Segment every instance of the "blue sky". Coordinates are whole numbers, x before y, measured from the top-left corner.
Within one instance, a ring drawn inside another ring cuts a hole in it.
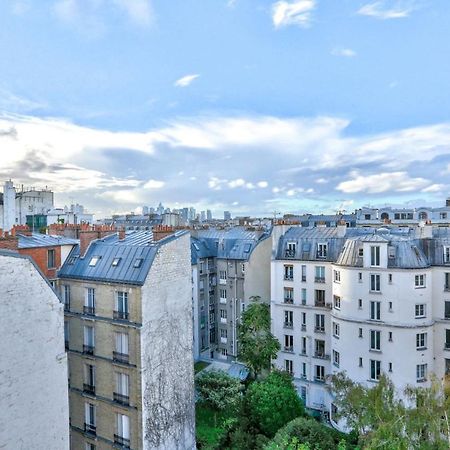
[[[0,75],[0,179],[13,178],[17,183],[52,186],[60,204],[78,200],[99,216],[162,202],[173,207],[190,205],[219,212],[227,208],[237,213],[268,214],[275,210],[285,212],[350,210],[363,205],[442,203],[449,193],[450,155],[450,29],[448,25],[450,3],[445,0],[285,0],[1,0],[0,45],[2,60]]]

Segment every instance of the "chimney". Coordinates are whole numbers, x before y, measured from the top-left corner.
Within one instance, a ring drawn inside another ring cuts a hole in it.
[[[433,227],[431,223],[431,221],[428,221],[422,226],[419,225],[416,229],[416,237],[420,239],[428,239],[432,238]]]
[[[119,239],[120,240],[124,240],[126,236],[125,229],[123,226],[122,229],[121,227],[118,233]]]
[[[16,225],[12,228],[11,233],[13,235],[20,234],[26,236],[31,236],[32,234],[32,232],[30,228],[26,225]]]
[[[152,231],[153,235],[153,241],[158,241],[168,236],[173,235],[174,231],[173,227],[164,225],[159,225],[154,227],[153,227]]]
[[[446,201],[446,207],[450,207],[450,198],[447,198]]]
[[[343,238],[341,237],[345,237],[347,230],[347,226],[346,222],[341,220],[342,221],[339,221],[336,227],[337,229],[337,236]]]
[[[80,230],[79,232],[80,246],[80,256],[83,257],[85,256],[87,249],[92,241],[99,238],[99,232],[95,230],[88,230],[84,229],[86,230]]]
[[[0,249],[5,249],[9,250],[18,251],[18,239],[15,235],[14,233],[10,236],[8,232],[4,233],[2,229],[0,229]]]

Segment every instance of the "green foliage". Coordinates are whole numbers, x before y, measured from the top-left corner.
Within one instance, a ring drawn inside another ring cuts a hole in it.
[[[304,414],[304,407],[296,391],[291,378],[288,374],[277,371],[272,371],[265,380],[252,383],[248,388],[246,400],[249,416],[262,433],[269,437],[273,437],[278,430],[280,428],[293,419]]]
[[[197,448],[210,450],[222,448],[220,444],[227,431],[226,424],[228,415],[222,412],[218,414],[201,403],[197,403],[196,408],[196,432]]]
[[[240,323],[238,327],[238,337],[239,341],[238,358],[247,365],[253,375],[256,377],[264,370],[270,369],[271,365],[271,360],[276,357],[277,353],[280,349],[280,345],[278,341],[271,332],[270,305],[260,302],[260,297],[252,297],[253,302],[242,314]]]
[[[198,361],[194,363],[194,370],[195,374],[196,374],[202,370],[210,365],[210,363],[202,361]]]
[[[395,450],[408,450],[412,449],[429,450],[442,450],[450,448],[450,406],[449,393],[445,383],[433,378],[430,387],[410,387],[404,391],[405,403],[397,396],[393,384],[384,374],[375,386],[369,388],[353,382],[343,372],[333,376],[332,381],[333,390],[336,396],[335,403],[339,409],[339,415],[345,419],[348,426],[354,428],[359,434],[361,443],[364,449]]]
[[[223,411],[237,408],[241,400],[243,387],[240,382],[240,381],[230,376],[226,373],[221,371],[207,371],[199,374],[196,378],[196,388],[200,401],[215,412]]]

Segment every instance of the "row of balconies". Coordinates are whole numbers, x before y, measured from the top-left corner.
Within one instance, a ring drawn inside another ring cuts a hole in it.
[[[122,436],[115,434],[114,435],[114,443],[120,446],[120,448],[129,449],[130,447],[130,439],[125,438]],[[97,437],[97,430],[95,425],[88,423],[84,423],[84,432],[93,437]]]
[[[113,319],[118,320],[129,320],[129,312],[127,311],[121,311],[113,310]],[[95,316],[96,315],[96,311],[94,306],[85,306],[87,305],[83,306],[83,314],[91,316]],[[70,302],[64,304],[64,310],[65,312],[69,312],[71,311],[70,306]]]

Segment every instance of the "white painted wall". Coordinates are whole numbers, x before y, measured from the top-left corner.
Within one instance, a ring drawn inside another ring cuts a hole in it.
[[[1,305],[0,324],[1,341],[4,343],[0,357],[0,448],[7,450],[65,450],[69,448],[69,419],[67,373],[67,361],[64,344],[63,308],[51,287],[47,284],[29,259],[23,257],[6,256],[2,253],[0,257],[0,301]]]

